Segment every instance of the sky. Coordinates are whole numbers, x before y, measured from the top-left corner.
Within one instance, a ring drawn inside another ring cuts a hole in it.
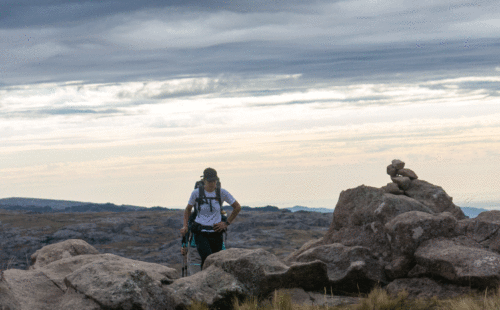
[[[335,208],[340,192],[361,185],[380,187],[391,181],[385,170],[393,159],[400,159],[423,180],[442,187],[461,206],[500,207],[500,4],[496,1],[404,1],[354,0],[332,1],[267,0],[137,1],[1,0],[0,9],[0,198],[26,197],[176,208],[185,207],[193,187],[206,167],[216,168],[223,186],[244,206],[296,206]]]

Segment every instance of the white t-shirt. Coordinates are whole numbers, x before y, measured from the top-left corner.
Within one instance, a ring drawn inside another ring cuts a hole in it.
[[[200,224],[204,226],[212,226],[217,223],[221,222],[221,207],[216,199],[207,199],[207,203],[202,204],[196,218],[195,217],[195,222]],[[232,195],[225,189],[221,188],[221,202],[227,202],[230,206],[236,201]],[[197,187],[192,193],[189,200],[188,204],[196,207],[196,200],[199,196],[199,190]],[[216,197],[216,191],[208,192],[205,189],[205,197]],[[212,212],[210,209],[210,201],[212,205]]]

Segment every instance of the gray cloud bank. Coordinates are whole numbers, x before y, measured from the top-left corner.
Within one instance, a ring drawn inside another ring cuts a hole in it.
[[[69,3],[65,1],[8,1],[3,3],[0,18],[0,85],[9,85],[63,81],[116,82],[163,79],[186,76],[214,76],[225,74],[249,76],[271,74],[301,74],[305,80],[320,82],[333,79],[340,81],[378,81],[382,79],[428,79],[434,77],[474,75],[496,75],[500,62],[497,55],[500,44],[500,22],[498,18],[498,7],[495,1],[464,2],[448,1],[436,1],[431,3],[355,1],[321,2],[297,1],[111,1]]]

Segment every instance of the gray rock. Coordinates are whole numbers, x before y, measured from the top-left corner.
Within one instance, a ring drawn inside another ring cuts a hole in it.
[[[387,166],[387,174],[392,177],[396,177],[398,169],[391,164]]]
[[[88,297],[75,291],[74,289],[68,288],[55,309],[53,310],[66,310],[70,309],[87,310],[102,310],[101,306],[94,301]]]
[[[193,300],[200,301],[219,309],[229,309],[232,303],[235,298],[243,299],[247,293],[245,286],[232,275],[215,266],[211,266],[191,276],[178,279],[173,284],[162,287],[164,295],[169,296],[173,299],[173,307],[170,309],[179,309],[186,308],[191,304]]]
[[[389,255],[391,250],[389,241],[383,225],[377,221],[362,226],[344,227],[337,231],[330,231],[323,237],[325,244],[336,243],[340,243],[346,246],[360,246],[368,248],[371,250],[372,254],[378,257],[385,257]]]
[[[411,271],[412,270],[412,266],[413,260],[407,256],[402,255],[394,257],[390,263],[390,264],[386,265],[385,268],[385,273],[387,277],[387,278],[392,279],[403,278],[407,276],[410,270]]]
[[[4,280],[3,273],[4,272],[0,271],[0,309],[5,310],[21,310],[21,305],[8,285]]]
[[[311,262],[307,264],[300,264],[290,267],[281,262],[276,256],[262,249],[251,250],[245,249],[237,249],[233,248],[210,255],[205,262],[205,266],[216,266],[236,277],[247,288],[249,295],[260,296],[268,294],[279,288],[301,287],[309,290],[322,288],[328,281],[326,265],[319,262]]]
[[[417,278],[428,277],[432,276],[428,270],[424,267],[418,264],[417,264],[408,272],[407,277],[410,278]]]
[[[435,213],[429,208],[423,204],[416,200],[406,196],[402,195],[384,194],[380,205],[378,205],[374,212],[374,214],[377,220],[384,224],[391,220],[395,217],[401,214],[412,211],[418,211],[433,214],[431,213]]]
[[[10,289],[9,298],[14,305],[20,305],[19,309],[29,309],[52,310],[57,307],[59,303],[63,298],[64,292],[58,287],[43,273],[36,270],[25,271],[27,270],[11,269],[4,271],[4,282]],[[4,302],[0,301],[0,305]]]
[[[97,260],[105,258],[109,256],[109,254],[86,254],[82,255],[59,259],[42,267],[38,267],[36,270],[38,270],[44,274],[49,278],[63,291],[67,290],[67,287],[64,281],[66,276],[77,270],[83,266],[87,264],[91,263]]]
[[[433,185],[425,181],[419,180],[418,179],[412,181],[409,189],[405,190],[405,194],[410,197],[419,201],[434,211],[434,213],[449,212],[459,220],[465,219],[465,216],[462,210],[453,203],[451,197],[447,195],[445,191],[441,187]]]
[[[193,299],[203,302],[213,308],[225,309],[230,308],[235,298],[242,298],[252,296],[267,297],[277,289],[284,288],[302,288],[307,290],[323,288],[328,282],[327,269],[326,264],[319,261],[295,265],[288,267],[270,253],[261,249],[254,250],[242,249],[231,249],[210,255],[205,262],[204,270],[191,276],[176,280],[170,285],[164,287],[165,294],[173,297],[176,308],[189,306]]]
[[[410,188],[411,184],[411,181],[409,177],[398,176],[396,177],[391,177],[391,180],[398,185],[399,188],[405,191]]]
[[[405,165],[406,164],[402,161],[398,159],[394,159],[391,164],[398,170],[403,169]]]
[[[403,195],[404,193],[404,191],[400,189],[398,185],[396,183],[392,182],[393,183],[389,183],[385,186],[381,188],[384,192],[396,195]]]
[[[411,211],[398,215],[385,225],[385,226],[393,252],[405,255],[412,255],[419,245],[423,242],[430,239],[438,237],[453,237],[456,224],[456,219],[451,214],[447,212],[435,215],[417,211]]]
[[[451,240],[440,238],[436,238],[428,241],[422,244],[415,253],[415,258],[418,264],[423,266],[434,276],[442,277],[455,284],[480,288],[497,288],[500,282],[500,255],[492,252],[474,247],[469,247],[457,244]]]
[[[150,309],[165,308],[171,304],[171,296],[164,295],[161,288],[163,280],[167,284],[172,282],[175,270],[161,265],[127,259],[117,256],[108,253],[105,257],[101,258],[90,263],[84,265],[65,277],[65,282],[66,286],[72,288],[77,292],[89,297],[104,308],[115,309]]]
[[[410,178],[410,180],[414,180],[419,178],[418,177],[415,172],[409,169],[405,168],[397,170],[397,174],[402,176]]]
[[[43,247],[43,248],[35,252],[31,257],[32,265],[29,269],[36,269],[42,267],[60,259],[79,255],[88,254],[99,254],[99,252],[93,247],[84,241],[77,239],[71,239],[59,243]]]
[[[283,261],[288,265],[289,265],[296,261],[296,258],[303,253],[308,250],[315,247],[320,246],[325,244],[325,242],[322,237],[318,239],[316,239],[310,240],[301,246],[301,248],[287,256],[285,260]]]
[[[372,254],[368,248],[358,246],[350,247],[345,246],[339,243],[334,243],[315,247],[308,250],[296,257],[295,262],[312,262],[318,260],[326,263],[328,270],[328,276],[331,286],[337,289],[348,291],[354,291],[358,289],[364,292],[368,292],[377,283],[382,284],[386,282],[383,268]]]
[[[500,253],[500,211],[495,210],[483,212],[473,219],[468,219],[461,221],[462,224],[459,231],[469,238],[479,243],[486,248],[497,253]]]
[[[380,189],[363,185],[353,189],[349,189],[341,192],[339,199],[333,214],[333,220],[329,230],[338,230],[343,227],[358,226],[371,223],[375,220],[374,212],[383,201],[384,191]]]

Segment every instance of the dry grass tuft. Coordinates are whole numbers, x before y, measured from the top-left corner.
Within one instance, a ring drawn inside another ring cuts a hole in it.
[[[462,296],[442,301],[442,309],[449,310],[481,310],[500,309],[500,289],[493,292],[489,292],[486,290],[483,295],[472,295]]]
[[[439,300],[435,297],[430,299],[414,299],[408,298],[408,293],[404,291],[399,293],[397,297],[392,297],[384,290],[380,288],[374,288],[369,295],[362,299],[360,303],[355,305],[343,305],[332,307],[327,305],[319,306],[303,305],[293,304],[291,296],[283,293],[275,292],[271,300],[261,301],[254,297],[250,298],[243,302],[236,300],[233,303],[233,310],[336,310],[438,310],[483,310],[500,309],[500,290],[493,293],[486,292],[482,295],[473,295],[461,296],[453,299]],[[208,310],[207,305],[195,300],[187,310]]]
[[[439,302],[438,302],[437,298],[427,300],[419,299],[409,299],[406,291],[401,292],[394,298],[388,295],[388,293],[384,289],[378,288],[373,289],[367,297],[362,300],[360,304],[355,306],[355,310],[399,310],[408,309],[417,310],[438,309]]]

